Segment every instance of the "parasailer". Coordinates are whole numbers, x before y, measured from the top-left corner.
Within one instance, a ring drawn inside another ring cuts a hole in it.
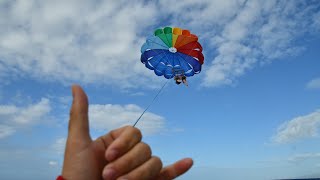
[[[202,53],[202,47],[198,41],[198,36],[191,34],[189,30],[183,29],[176,27],[166,27],[155,30],[154,34],[148,37],[145,42],[141,48],[141,56],[140,61],[149,69],[154,71],[157,76],[163,76],[167,79],[174,78],[176,84],[181,84],[181,82],[188,87],[187,78],[201,72],[201,67],[204,62],[204,57]],[[168,82],[167,80],[164,85],[160,89],[151,102],[135,122],[132,126],[136,126],[136,125],[144,114],[149,108],[155,100]]]
[[[202,47],[198,41],[198,37],[195,35],[190,33],[190,31],[176,27],[167,27],[155,30],[154,35],[148,37],[146,41],[141,48],[141,61],[148,69],[153,70],[155,74],[159,76],[163,76],[168,79],[174,78],[174,79],[178,85],[182,82],[187,86],[187,77],[192,76],[201,72],[201,67],[204,61],[204,57],[202,53]]]
[[[184,85],[188,86],[187,79],[186,81],[186,76],[182,75],[175,75],[174,79],[177,85],[181,84],[181,81]]]

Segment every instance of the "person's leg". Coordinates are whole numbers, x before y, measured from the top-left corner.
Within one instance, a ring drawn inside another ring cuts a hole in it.
[[[186,78],[185,77],[182,81],[184,85],[185,84],[187,87],[188,85]]]

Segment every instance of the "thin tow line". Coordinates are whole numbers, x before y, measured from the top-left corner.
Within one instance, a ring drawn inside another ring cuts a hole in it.
[[[156,95],[148,106],[143,112],[140,116],[136,121],[133,126],[134,128],[136,125],[144,114],[149,108],[153,103],[164,88],[168,82],[170,80],[167,80],[162,87],[161,87]]]

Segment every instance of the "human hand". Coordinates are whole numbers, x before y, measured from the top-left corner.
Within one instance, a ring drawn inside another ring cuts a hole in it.
[[[174,179],[187,171],[191,167],[193,163],[192,159],[187,158],[176,162],[172,165],[162,168],[162,162],[158,157],[152,156],[151,150],[149,146],[141,141],[142,136],[139,130],[130,126],[123,127],[112,131],[104,135],[93,141],[90,136],[89,132],[88,113],[88,99],[85,93],[80,86],[74,85],[72,88],[73,102],[71,107],[67,141],[66,145],[62,176],[67,180],[99,180],[104,178],[109,180],[114,179],[123,179],[142,180],[146,179],[167,180]]]

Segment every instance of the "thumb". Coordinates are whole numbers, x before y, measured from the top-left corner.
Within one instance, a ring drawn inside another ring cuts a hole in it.
[[[70,111],[70,115],[68,133],[68,140],[74,142],[71,144],[85,145],[91,142],[91,139],[89,133],[88,111],[88,100],[87,96],[83,90],[79,85],[73,85],[72,88],[72,93],[73,99],[72,106]]]

